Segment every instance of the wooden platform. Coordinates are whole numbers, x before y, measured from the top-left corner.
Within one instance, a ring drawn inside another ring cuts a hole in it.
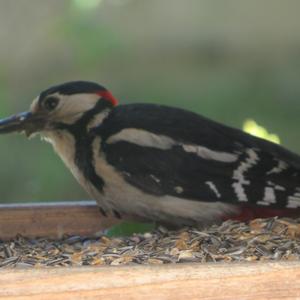
[[[75,235],[81,235],[88,236],[93,235],[119,221],[117,219],[111,218],[103,217],[94,201],[79,201],[77,202],[63,202],[41,203],[17,204],[4,204],[0,205],[0,239],[6,240],[14,237],[19,234],[28,237],[42,237],[61,238],[64,234]]]
[[[300,299],[300,262],[262,262],[256,263],[177,264],[170,265],[148,266],[98,267],[5,269],[0,269],[0,299],[125,299],[153,299],[157,300],[164,299],[180,300],[185,299],[229,300]],[[84,202],[54,203],[48,204],[0,205],[0,239],[10,239],[19,234],[30,237],[39,236],[59,238],[65,234],[93,235],[117,221],[111,218],[103,218],[94,202]]]
[[[0,299],[94,299],[108,299],[115,300],[120,299],[124,300],[131,299],[155,300],[166,299],[179,300],[186,299],[190,300],[194,299],[213,300],[221,299],[232,300],[277,300],[300,299],[300,263],[279,263],[215,264],[191,264],[156,266],[120,267],[88,267],[74,268],[14,270],[0,270]]]

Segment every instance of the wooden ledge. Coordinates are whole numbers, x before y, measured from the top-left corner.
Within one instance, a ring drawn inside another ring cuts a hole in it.
[[[61,238],[64,234],[73,235],[93,236],[98,232],[116,223],[116,219],[103,217],[94,201],[79,201],[77,202],[60,202],[29,204],[6,204],[0,205],[0,239],[4,239],[4,240],[13,238],[20,234],[27,237],[38,237]]]
[[[179,299],[236,300],[259,300],[268,299],[277,300],[282,299],[289,300],[300,299],[300,262],[281,262],[226,263],[204,264],[195,263],[189,264],[140,266],[106,267],[84,267],[9,269],[0,269],[0,299],[76,299],[139,299],[150,300],[170,299],[175,300]],[[28,237],[45,237],[60,238],[65,234],[91,236],[116,222],[114,218],[104,218],[100,213],[95,202],[89,201],[81,202],[65,202],[41,204],[22,204],[0,205],[0,239],[10,239],[19,234]]]
[[[219,299],[236,300],[263,300],[300,299],[300,262],[270,262],[266,263],[252,263],[188,264],[156,266],[118,267],[95,267],[38,269],[20,270],[0,270],[0,299],[6,299],[121,299],[141,299],[148,300],[170,299],[174,300],[189,299],[215,300]]]

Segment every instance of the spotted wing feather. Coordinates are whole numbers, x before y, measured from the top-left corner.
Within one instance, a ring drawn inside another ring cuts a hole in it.
[[[109,163],[119,171],[129,183],[146,192],[151,194],[176,196],[183,199],[190,199],[204,201],[222,201],[230,203],[243,203],[280,208],[286,207],[295,208],[300,206],[300,157],[278,145],[249,135],[237,129],[231,128],[184,110],[157,105],[138,104],[120,106],[114,110],[97,131],[102,137],[102,148]],[[140,129],[144,132],[166,137],[174,141],[173,146],[165,149],[143,145],[124,140],[115,141],[108,144],[109,138],[128,128]],[[237,159],[233,161],[222,161],[209,157],[201,157],[195,152],[187,150],[191,147],[204,146],[211,151],[236,155]]]

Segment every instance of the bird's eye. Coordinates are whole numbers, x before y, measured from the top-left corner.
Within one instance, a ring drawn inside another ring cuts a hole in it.
[[[57,106],[59,102],[59,99],[55,97],[49,97],[44,101],[44,105],[43,106],[49,111],[50,111],[54,110]]]

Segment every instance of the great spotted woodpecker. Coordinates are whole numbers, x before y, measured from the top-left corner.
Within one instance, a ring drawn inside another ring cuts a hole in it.
[[[51,143],[58,154],[90,196],[96,199],[103,214],[139,218],[175,225],[198,225],[230,218],[250,219],[251,217],[300,214],[300,157],[278,145],[249,135],[239,130],[225,126],[183,109],[151,104],[141,104],[117,105],[117,101],[107,89],[95,83],[82,81],[76,81],[54,86],[42,92],[33,102],[29,112],[22,113],[0,121],[0,133],[17,132],[24,132],[29,136],[38,132]]]

